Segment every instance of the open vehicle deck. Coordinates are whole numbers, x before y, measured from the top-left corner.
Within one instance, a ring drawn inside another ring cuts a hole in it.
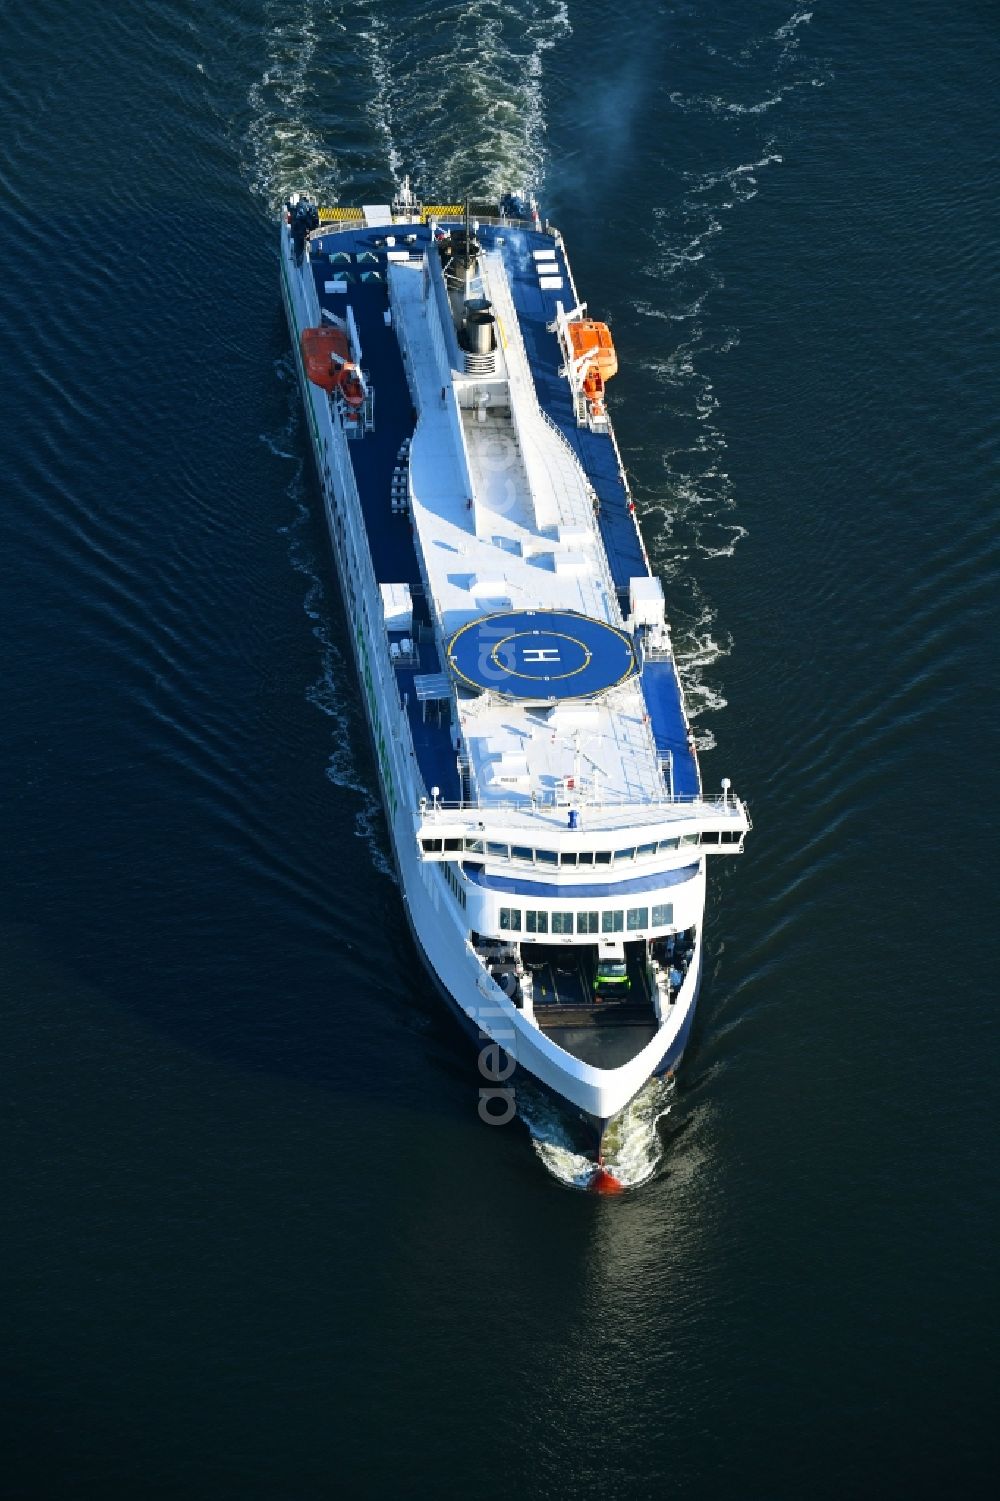
[[[522,945],[522,959],[532,978],[532,996],[536,1019],[544,1032],[574,1056],[598,1066],[613,1067],[632,1056],[655,1034],[657,1022],[642,954],[642,943],[626,945],[626,958],[630,984],[625,999],[606,994],[595,1001],[593,983],[596,954],[595,948],[528,944]]]

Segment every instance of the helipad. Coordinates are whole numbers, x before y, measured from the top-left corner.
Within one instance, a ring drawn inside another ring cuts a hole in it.
[[[629,678],[637,668],[631,641],[625,633],[601,621],[569,611],[535,610],[496,613],[481,617],[460,628],[447,644],[448,665],[459,680],[477,691],[489,691],[511,699],[545,701],[592,697],[604,692]]]

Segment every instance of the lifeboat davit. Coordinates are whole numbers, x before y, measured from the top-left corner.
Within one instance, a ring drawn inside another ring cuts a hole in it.
[[[591,366],[586,370],[583,380],[583,393],[587,400],[592,415],[596,417],[603,416],[605,411],[604,399],[605,393],[604,381],[596,364]]]
[[[587,368],[583,378],[582,389],[588,404],[591,416],[595,418],[603,418],[605,414],[605,390],[604,381],[596,364]]]
[[[306,375],[312,383],[329,392],[338,392],[349,408],[358,409],[363,406],[365,397],[364,387],[357,365],[350,359],[350,345],[347,333],[336,327],[323,326],[304,330],[299,338]]]

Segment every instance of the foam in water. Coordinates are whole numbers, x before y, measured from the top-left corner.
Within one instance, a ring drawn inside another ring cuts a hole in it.
[[[774,142],[769,142],[766,146],[764,152],[758,159],[716,172],[697,174],[687,174],[687,179],[692,185],[691,191],[695,194],[704,194],[722,184],[732,193],[732,202],[723,204],[723,208],[731,208],[735,202],[743,202],[756,195],[758,184],[755,174],[766,167],[783,162],[783,155],[774,149]]]
[[[722,117],[750,117],[766,114],[803,87],[823,87],[827,78],[805,74],[789,78],[788,70],[797,63],[801,28],[809,24],[814,13],[810,10],[798,9],[772,33],[762,34],[734,54],[729,54],[723,49],[711,46],[706,49],[712,56],[730,64],[733,70],[734,94],[743,78],[759,74],[769,64],[773,74],[772,88],[764,97],[749,101],[723,94],[685,94],[678,90],[669,93],[670,102],[683,113],[708,113]]]
[[[730,100],[720,95],[684,95],[679,92],[671,93],[670,98],[672,103],[683,112],[705,112],[714,114],[742,116],[764,114],[779,104],[796,85],[788,84],[761,100],[748,104]]]
[[[722,282],[711,252],[725,230],[733,225],[732,214],[759,194],[761,173],[782,163],[783,155],[774,136],[766,137],[755,152],[745,152],[748,127],[734,122],[731,130],[741,155],[733,164],[680,173],[684,191],[652,209],[656,230],[656,253],[643,270],[650,278],[669,285],[671,306],[664,309],[636,299],[632,305],[640,315],[683,324],[683,335],[663,357],[644,360],[642,368],[654,386],[654,399],[673,429],[685,436],[663,452],[664,486],[652,496],[639,497],[642,514],[658,513],[663,519],[651,546],[656,567],[669,578],[678,660],[692,724],[724,707],[727,699],[714,682],[714,666],[730,649],[713,630],[715,612],[704,597],[690,566],[694,554],[714,561],[732,556],[747,530],[734,516],[737,500],[724,460],[727,442],[719,420],[719,400],[706,366],[706,356],[717,357],[739,346],[739,330],[716,328],[708,306]],[[700,750],[712,749],[714,737],[702,722],[695,731]]]
[[[371,5],[366,9],[362,43],[375,91],[366,109],[383,143],[385,161],[394,180],[406,167],[424,193],[459,199],[468,191],[496,194],[515,186],[537,191],[544,173],[545,126],[543,76],[545,54],[571,31],[565,0],[452,0],[414,15],[406,25],[391,31]]]
[[[798,38],[796,34],[800,27],[808,24],[812,20],[813,12],[806,10],[798,10],[787,21],[777,28],[774,34],[775,39],[785,43],[780,57],[784,58],[798,46]]]
[[[383,17],[374,11],[368,18],[368,28],[358,32],[365,51],[376,91],[365,107],[376,131],[383,141],[387,164],[394,181],[400,182],[404,168],[404,159],[396,145],[393,130],[392,72],[388,57],[389,32]]]
[[[295,5],[282,0],[269,0],[264,9],[267,65],[262,76],[248,91],[252,117],[247,133],[250,154],[249,171],[251,188],[276,209],[292,190],[304,190],[326,201],[336,201],[339,179],[332,143],[324,142],[316,133],[308,78],[321,40],[315,0],[299,0]],[[330,20],[326,7],[320,6],[320,18]],[[333,38],[324,38],[326,45],[331,47]]]
[[[366,844],[373,868],[381,875],[398,884],[393,862],[386,843],[381,803],[365,788],[365,805],[355,816],[355,836]]]
[[[632,1102],[609,1124],[604,1142],[603,1165],[625,1189],[636,1188],[654,1176],[662,1159],[663,1147],[658,1125],[670,1110],[675,1088],[674,1082],[654,1078],[649,1080]],[[528,1129],[536,1155],[551,1175],[566,1187],[584,1189],[589,1188],[598,1165],[595,1157],[580,1150],[575,1123],[558,1104],[531,1082],[518,1082],[516,1093],[518,1115]]]
[[[544,62],[546,54],[571,32],[566,0],[460,0],[421,7],[392,27],[382,9],[368,0],[347,7],[317,0],[269,0],[265,7],[266,66],[249,91],[248,173],[253,191],[275,208],[295,189],[334,203],[351,178],[363,182],[382,176],[396,183],[407,170],[425,194],[459,199],[468,191],[497,194],[512,187],[538,191],[545,172]],[[345,156],[343,139],[357,139],[349,117],[333,113],[348,101],[366,116],[372,128],[372,149]]]

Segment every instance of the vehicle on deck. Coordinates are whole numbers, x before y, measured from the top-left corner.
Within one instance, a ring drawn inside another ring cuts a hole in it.
[[[625,954],[624,942],[612,939],[601,942],[594,977],[593,993],[596,1001],[605,996],[621,999],[626,997],[631,986]]]

